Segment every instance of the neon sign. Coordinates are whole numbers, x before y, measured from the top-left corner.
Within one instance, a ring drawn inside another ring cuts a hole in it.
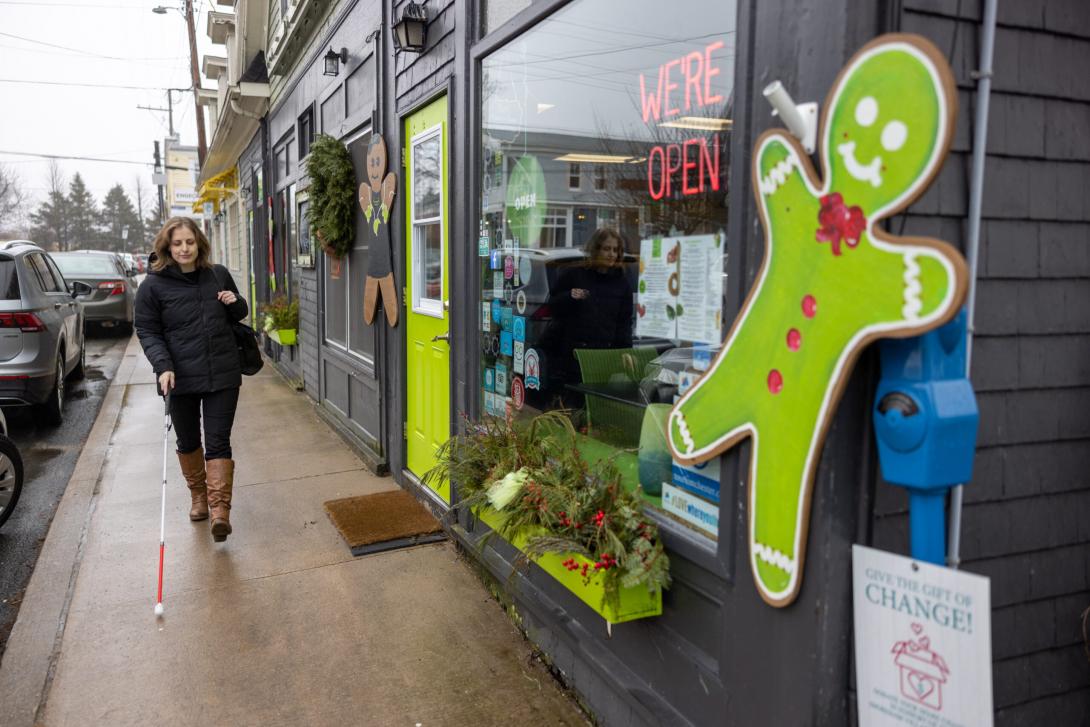
[[[657,85],[650,87],[644,74],[640,74],[641,109],[644,123],[659,123],[681,114],[683,110],[689,113],[723,102],[724,97],[712,91],[712,79],[722,72],[711,59],[714,52],[724,46],[723,41],[716,41],[699,50],[670,60],[658,67]],[[671,196],[678,188],[683,196],[702,194],[709,188],[714,192],[720,189],[720,139],[717,133],[710,138],[688,139],[681,143],[658,144],[651,148],[647,160],[647,187],[652,199],[657,200]]]

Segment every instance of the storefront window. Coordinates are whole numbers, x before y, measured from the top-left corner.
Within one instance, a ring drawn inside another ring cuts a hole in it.
[[[700,471],[674,465],[668,453],[663,430],[670,407],[709,365],[723,337],[729,144],[732,116],[736,8],[732,2],[684,0],[663,24],[661,4],[654,0],[630,0],[621,14],[610,0],[576,0],[485,59],[482,68],[480,288],[481,292],[482,408],[485,414],[526,416],[563,407],[571,413],[587,457],[615,457],[629,485],[676,520],[714,539],[717,533],[719,478],[715,461]],[[504,178],[495,178],[499,160],[507,160]]]

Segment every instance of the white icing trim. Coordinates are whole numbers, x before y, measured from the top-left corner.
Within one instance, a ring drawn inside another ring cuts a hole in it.
[[[691,453],[695,446],[695,442],[692,438],[682,413],[678,411],[676,414],[676,420],[679,432],[686,447],[687,453]]]
[[[916,260],[916,255],[912,253],[904,254],[905,271],[903,277],[905,284],[903,295],[904,299],[904,305],[901,312],[908,321],[917,321],[923,306],[920,296],[922,288],[919,278],[921,269]]]
[[[882,183],[880,171],[881,167],[881,156],[876,156],[867,164],[860,163],[855,157],[856,142],[852,141],[840,144],[836,149],[840,156],[849,175],[858,181],[868,182],[874,187],[880,187]]]
[[[777,163],[769,172],[768,176],[759,180],[758,187],[762,194],[769,195],[773,194],[786,182],[794,168],[798,165],[798,161],[794,154],[789,154],[785,159]]]
[[[796,569],[796,562],[792,558],[770,546],[751,540],[754,553],[761,560],[768,564],[778,568],[789,574],[794,574]]]

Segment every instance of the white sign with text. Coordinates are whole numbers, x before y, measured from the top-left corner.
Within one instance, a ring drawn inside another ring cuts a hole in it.
[[[985,577],[926,563],[855,544],[853,551],[854,623],[858,714],[860,727],[988,727],[993,724],[990,607],[990,580]]]

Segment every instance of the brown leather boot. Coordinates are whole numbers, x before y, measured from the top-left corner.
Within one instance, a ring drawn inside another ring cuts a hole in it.
[[[207,477],[208,501],[212,519],[211,528],[214,542],[224,542],[227,536],[232,532],[229,515],[233,482],[234,461],[230,459],[214,459],[206,461]]]
[[[206,483],[206,477],[204,455],[203,449],[198,449],[193,452],[187,453],[177,453],[182,472],[191,493],[191,509],[189,515],[190,521],[200,521],[208,518],[209,512]]]

